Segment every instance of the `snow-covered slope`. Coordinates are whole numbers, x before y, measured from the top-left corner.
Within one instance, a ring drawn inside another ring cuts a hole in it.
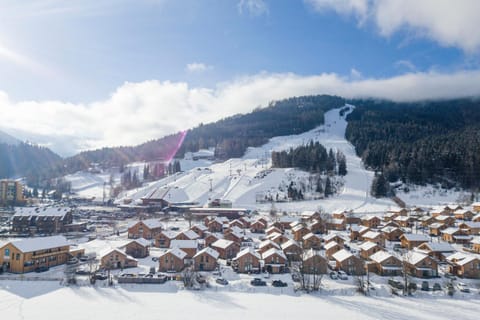
[[[273,138],[266,144],[257,148],[249,148],[244,157],[210,165],[194,168],[182,173],[160,180],[140,189],[125,193],[119,200],[127,198],[135,200],[152,193],[159,188],[163,188],[168,192],[166,198],[172,202],[198,202],[205,205],[209,199],[221,198],[232,201],[234,206],[255,209],[269,209],[271,204],[260,204],[256,202],[258,195],[266,194],[274,190],[278,193],[279,186],[286,183],[307,178],[308,173],[294,169],[270,169],[271,162],[270,158],[271,152],[284,150],[314,141],[318,141],[326,147],[343,152],[347,159],[347,167],[348,173],[344,179],[344,186],[337,196],[322,200],[315,200],[296,202],[276,203],[277,210],[296,211],[323,208],[330,211],[335,210],[353,209],[358,212],[369,212],[382,211],[395,205],[391,201],[372,198],[369,193],[373,172],[365,170],[361,161],[355,154],[354,148],[345,138],[345,131],[347,123],[344,116],[340,116],[340,109],[335,109],[325,113],[325,124],[310,131],[297,135],[277,137]],[[182,168],[192,167],[192,163],[186,163],[182,162]]]
[[[16,145],[20,143],[21,141],[10,135],[2,131],[0,131],[0,143],[3,143],[11,145]]]

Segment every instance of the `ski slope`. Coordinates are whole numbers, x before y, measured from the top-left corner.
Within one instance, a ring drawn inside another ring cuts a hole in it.
[[[124,193],[119,198],[117,202],[121,202],[126,199],[136,201],[160,188],[164,189],[166,193],[166,200],[173,202],[198,202],[203,205],[211,199],[219,198],[232,201],[234,206],[252,209],[269,210],[271,203],[262,204],[256,203],[256,196],[278,189],[279,185],[300,179],[308,177],[308,173],[294,169],[270,169],[271,163],[271,152],[285,150],[314,141],[318,141],[328,149],[338,150],[346,155],[348,174],[344,178],[344,186],[337,195],[327,199],[306,201],[275,203],[277,209],[289,212],[307,210],[316,210],[320,207],[328,211],[343,210],[354,210],[358,212],[380,212],[396,206],[389,199],[375,199],[369,195],[370,186],[374,173],[365,169],[360,158],[356,156],[354,148],[345,138],[345,132],[347,124],[345,118],[347,113],[340,117],[339,108],[325,112],[325,124],[310,131],[297,135],[277,137],[270,139],[268,143],[260,147],[248,149],[244,157],[208,165],[196,167],[190,162],[181,161],[182,169],[186,166],[192,167],[188,171],[151,183],[144,187]]]

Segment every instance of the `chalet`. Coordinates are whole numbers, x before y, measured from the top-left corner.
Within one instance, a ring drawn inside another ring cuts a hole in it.
[[[333,241],[334,241],[342,245],[342,247],[345,242],[345,241],[340,235],[333,233],[326,235],[323,238],[325,243],[327,243]]]
[[[39,267],[50,267],[65,264],[69,258],[69,254],[70,246],[65,237],[61,236],[50,236],[52,237],[30,238],[10,241],[0,247],[0,268],[6,271],[14,273],[24,273],[33,271]]]
[[[472,219],[473,222],[480,222],[480,213],[479,213],[475,215]]]
[[[311,232],[309,229],[302,224],[299,224],[292,228],[293,239],[296,241],[302,241],[303,236]]]
[[[397,209],[392,209],[387,212],[388,213],[392,213],[397,215],[398,216],[407,216],[409,212],[409,210],[405,208],[399,208]]]
[[[167,251],[161,255],[160,254],[159,261],[159,267],[158,272],[178,272],[182,271],[185,267],[185,260],[187,256],[187,253],[177,248],[172,248]]]
[[[106,269],[120,269],[132,267],[137,267],[138,261],[134,258],[121,251],[115,248],[113,249],[108,249],[102,253],[101,252],[100,259],[100,267]]]
[[[423,234],[414,234],[406,233],[400,236],[401,246],[410,250],[422,244],[422,243],[429,242],[429,237]]]
[[[376,243],[368,241],[366,241],[359,246],[360,252],[360,256],[365,259],[368,259],[370,256],[379,251],[382,251],[382,247],[381,247]]]
[[[429,278],[438,276],[438,265],[435,259],[425,254],[418,252],[414,251],[410,251],[406,256],[406,267],[407,273],[414,277],[421,278]]]
[[[343,245],[336,243],[338,242],[332,241],[330,242],[329,242],[324,245],[325,251],[325,256],[330,259],[335,253],[343,249]]]
[[[283,234],[275,233],[271,234],[267,237],[267,238],[280,245],[290,240],[288,237]]]
[[[472,255],[468,255],[460,253],[448,257],[448,261],[450,262],[449,268],[449,272],[457,276],[464,278],[469,278],[476,279],[480,278],[480,259]]]
[[[166,199],[170,193],[171,189],[172,188],[168,188],[158,187],[153,190],[143,197],[141,198],[142,204],[142,206],[153,207],[153,208],[162,209],[166,207],[170,204],[168,200],[166,200]]]
[[[449,243],[439,242],[426,242],[428,243],[423,243],[416,248],[415,250],[426,254],[438,260],[439,261],[445,261],[447,256],[452,255],[455,251],[455,250]]]
[[[353,225],[353,224],[357,225],[361,225],[362,223],[362,222],[360,217],[356,215],[351,212],[349,212],[348,214],[347,212],[345,219],[345,223],[348,225]]]
[[[201,238],[204,238],[205,236],[205,231],[206,233],[208,231],[208,227],[202,224],[196,224],[189,229],[193,231]]]
[[[381,231],[385,239],[389,241],[399,241],[402,234],[403,236],[404,232],[399,228],[397,227],[387,226],[383,228],[382,227]]]
[[[442,223],[446,225],[448,227],[454,226],[454,225],[456,221],[454,217],[450,216],[442,215],[440,215],[435,217],[436,222]]]
[[[138,238],[129,242],[129,243],[125,245],[125,253],[130,256],[134,258],[144,258],[148,256],[149,254],[149,248],[151,245],[151,241],[142,238]]]
[[[215,250],[211,248],[207,247],[197,252],[193,257],[193,261],[194,269],[197,271],[214,271],[217,265],[217,261],[219,257],[219,253]]]
[[[259,220],[257,220],[252,223],[251,223],[250,227],[250,231],[253,233],[264,233],[266,229],[266,225],[263,221]]]
[[[245,228],[250,228],[251,224],[257,220],[253,220],[252,218],[243,216],[244,217],[239,217],[241,218],[237,219],[243,223]],[[266,222],[265,225],[267,225]]]
[[[413,226],[414,224],[415,219],[411,217],[405,216],[399,216],[394,219],[394,220],[399,226],[405,228],[409,228]]]
[[[362,225],[354,225],[350,227],[350,240],[353,241],[358,241],[362,239],[362,235],[370,230],[370,228]]]
[[[342,231],[346,229],[346,223],[345,219],[331,219],[327,221],[327,229],[331,230]]]
[[[468,235],[467,232],[459,228],[455,227],[451,227],[442,231],[442,239],[447,242],[451,243],[455,243],[464,244],[469,243],[472,238],[472,236]]]
[[[218,252],[219,252],[219,257],[222,259],[231,259],[235,257],[240,250],[240,246],[238,243],[228,240],[223,239],[219,239],[210,246]]]
[[[213,233],[207,232],[205,234],[204,243],[205,247],[210,247],[211,245],[212,244],[218,240],[222,238],[217,235]]]
[[[237,272],[241,273],[260,272],[260,262],[261,258],[260,254],[256,252],[253,248],[247,247],[238,253],[234,259],[235,263],[234,263]]]
[[[66,226],[71,225],[73,221],[72,209],[65,207],[22,207],[14,209],[16,210],[12,218],[12,231],[16,233],[31,234],[54,234],[66,232],[67,230]]]
[[[243,241],[244,237],[243,231],[235,230],[238,229],[239,228],[235,227],[236,229],[229,229],[225,232],[224,239],[239,243],[240,243]]]
[[[263,240],[259,245],[258,252],[261,254],[270,249],[273,248],[280,250],[281,248],[281,246],[271,240]]]
[[[170,246],[171,241],[175,239],[177,235],[177,232],[164,230],[165,231],[161,231],[155,238],[155,246],[161,248],[169,248]]]
[[[357,257],[350,252],[344,249],[343,249],[333,254],[332,258],[335,260],[336,270],[342,270],[350,275],[361,275],[365,274],[364,262],[362,258]]]
[[[230,228],[235,226],[236,227],[241,228],[239,229],[244,229],[246,228],[245,224],[242,220],[238,219],[234,219],[236,220],[230,221],[228,225]]]
[[[474,202],[476,203],[472,203],[472,208],[475,213],[480,213],[480,202]]]
[[[157,219],[149,219],[145,220],[141,220],[136,222],[131,223],[128,227],[128,238],[134,239],[138,238],[142,238],[150,240],[156,238],[156,236],[160,234],[164,228],[162,223]]]
[[[175,240],[195,240],[200,238],[200,236],[194,231],[190,229],[190,230],[183,231],[177,234],[175,238]]]
[[[471,241],[472,249],[473,252],[480,254],[480,239],[475,239]]]
[[[265,270],[266,271],[270,273],[281,273],[285,272],[287,264],[287,258],[282,250],[274,249],[276,248],[271,248],[262,254],[262,259],[264,260],[264,264]]]
[[[307,226],[311,231],[312,233],[316,234],[325,233],[326,229],[326,225],[321,220],[315,219],[313,221],[309,222]]]
[[[287,216],[281,216],[277,222],[278,222],[278,227],[282,230],[286,230],[291,228],[291,224],[298,221],[298,219],[297,217]]]
[[[322,239],[317,235],[313,233],[307,233],[303,238],[303,248],[306,249],[311,249],[320,250],[322,243]]]
[[[364,216],[361,221],[362,225],[363,225],[370,228],[379,228],[377,227],[381,224],[381,220],[379,217],[375,216]]]
[[[443,229],[444,231],[447,227],[445,224],[437,222],[433,223],[428,226],[429,230],[429,234],[432,236],[441,236]]]
[[[339,219],[344,220],[346,217],[346,212],[344,211],[339,211],[337,212],[333,212],[331,216],[334,219]]]
[[[369,264],[369,270],[376,273],[381,276],[397,276],[401,275],[402,269],[402,261],[396,257],[389,253],[385,251],[378,251],[369,257],[372,263]],[[371,267],[373,270],[370,269]]]
[[[307,274],[325,274],[327,273],[327,269],[328,263],[324,256],[323,256],[317,251],[311,249],[306,251],[303,255],[303,272]]]
[[[290,240],[281,245],[281,248],[289,261],[295,261],[300,259],[302,255],[303,250],[300,244],[294,240]]]
[[[480,222],[476,222],[466,221],[459,224],[459,228],[463,230],[469,235],[480,235]]]
[[[460,220],[468,221],[472,220],[473,216],[474,216],[473,212],[467,209],[460,209],[455,211],[454,210],[454,215],[455,219]]]
[[[208,231],[213,232],[223,232],[224,224],[222,220],[217,218],[213,219],[211,219],[209,220],[207,225],[208,229]]]
[[[436,220],[434,217],[430,216],[423,216],[418,219],[418,220],[421,224],[422,227],[427,227],[431,224],[437,221]]]
[[[320,220],[321,216],[319,212],[315,211],[303,211],[300,215],[302,221],[306,222],[310,222],[316,219]]]
[[[383,247],[385,246],[385,240],[381,232],[369,231],[368,232],[364,233],[362,237],[364,241],[369,241],[375,243],[380,246]]]
[[[170,246],[170,248],[177,248],[182,250],[183,251],[187,254],[186,258],[189,259],[193,258],[193,257],[197,252],[199,248],[199,242],[196,240],[172,240]]]
[[[400,215],[396,212],[388,212],[383,216],[383,220],[386,222],[389,222],[394,220],[395,218],[399,216]]]
[[[265,232],[268,236],[269,235],[273,233],[278,233],[282,234],[283,233],[282,229],[279,228],[275,226],[272,226],[268,227],[265,231]]]

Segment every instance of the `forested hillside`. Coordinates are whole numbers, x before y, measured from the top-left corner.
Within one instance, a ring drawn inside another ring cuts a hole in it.
[[[346,137],[355,146],[357,154],[361,157],[367,166],[373,169],[383,171],[387,179],[392,182],[400,179],[404,181],[418,184],[433,183],[441,183],[447,187],[459,186],[467,188],[479,188],[480,181],[480,100],[460,99],[458,100],[421,102],[417,103],[395,103],[386,101],[364,100],[356,100],[350,102],[357,107],[347,118],[348,122]]]

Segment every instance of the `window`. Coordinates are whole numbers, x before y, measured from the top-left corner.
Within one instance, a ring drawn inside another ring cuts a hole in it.
[[[10,249],[6,248],[4,251],[4,256],[9,257],[10,255]]]
[[[18,252],[16,255],[16,260],[20,260],[20,255]]]

